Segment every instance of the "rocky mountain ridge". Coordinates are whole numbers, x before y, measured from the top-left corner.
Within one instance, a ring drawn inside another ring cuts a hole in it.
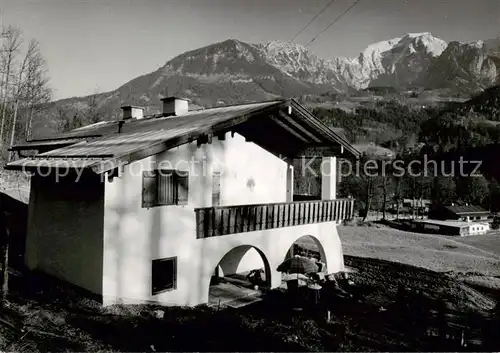
[[[495,63],[496,53],[500,52],[500,40],[478,41],[474,43],[462,43],[455,41],[448,43],[427,32],[423,33],[410,33],[402,37],[381,41],[370,45],[356,57],[350,58],[341,57],[330,59],[320,59],[303,47],[295,44],[279,42],[272,42],[255,46],[262,50],[267,61],[292,77],[314,83],[329,84],[340,90],[345,86],[356,89],[365,89],[369,87],[394,87],[399,88],[418,87],[426,89],[447,88],[456,89],[455,81],[459,75],[458,82],[468,84],[474,90],[488,87],[496,82],[499,71]],[[436,76],[439,66],[449,64],[451,68]]]
[[[428,33],[411,33],[404,36],[371,44],[356,57],[350,58],[340,57],[328,59],[321,58],[301,45],[279,41],[275,41],[259,44],[252,44],[233,39],[210,45],[181,54],[170,60],[160,69],[134,79],[113,91],[99,94],[95,100],[103,119],[108,119],[120,114],[120,106],[124,104],[135,104],[147,107],[146,113],[154,113],[160,109],[160,98],[167,95],[181,95],[192,99],[194,104],[207,107],[212,106],[272,99],[279,97],[299,97],[328,93],[356,91],[374,87],[393,87],[399,90],[441,89],[451,93],[476,93],[497,82],[500,70],[500,40],[479,41],[475,43],[446,42]],[[63,108],[71,111],[67,114],[72,116],[82,112],[87,106],[88,97],[74,97],[51,103],[52,118],[39,121],[41,134],[52,133],[59,118],[55,115]]]

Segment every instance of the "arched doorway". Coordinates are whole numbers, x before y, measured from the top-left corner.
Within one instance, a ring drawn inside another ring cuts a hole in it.
[[[260,294],[261,290],[265,290],[271,287],[271,269],[268,261],[264,253],[259,249],[250,245],[241,245],[236,247],[225,253],[215,267],[211,279],[209,289],[209,304],[226,304],[241,298]],[[254,270],[261,270],[263,275],[263,282],[256,287],[256,283],[252,283],[247,276]]]
[[[285,260],[295,255],[299,255],[303,256],[310,257],[324,264],[325,268],[321,270],[327,273],[327,258],[323,246],[319,240],[315,237],[310,235],[303,235],[295,240],[288,250],[284,257],[284,261]]]

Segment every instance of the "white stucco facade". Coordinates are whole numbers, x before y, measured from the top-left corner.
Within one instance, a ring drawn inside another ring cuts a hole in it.
[[[193,142],[125,166],[118,177],[89,182],[90,192],[69,188],[64,198],[48,194],[39,184],[33,182],[30,203],[30,221],[26,254],[26,262],[31,269],[37,268],[103,296],[103,304],[154,302],[170,305],[196,305],[208,302],[210,279],[222,259],[221,269],[224,275],[262,267],[263,261],[269,267],[272,287],[280,286],[281,276],[275,269],[284,259],[289,249],[299,237],[310,235],[321,245],[320,251],[330,273],[344,270],[342,249],[335,222],[326,222],[197,239],[195,208],[212,206],[212,172],[221,172],[220,193],[220,205],[236,205],[290,202],[293,194],[293,168],[285,161],[236,134],[227,133],[222,141],[214,137],[211,143],[198,146]],[[189,172],[189,189],[187,205],[160,206],[148,208],[142,208],[142,172],[160,167]],[[175,289],[156,295],[152,294],[151,272],[153,259],[177,257],[177,280]],[[332,199],[336,196],[334,179],[323,181],[329,187],[323,198]],[[53,247],[52,239],[56,239],[57,247]],[[52,213],[50,220],[45,217]]]
[[[281,276],[275,269],[284,259],[289,249],[298,238],[309,234],[319,240],[323,246],[329,271],[336,272],[343,268],[342,251],[335,224],[331,222],[249,232],[196,240],[195,208],[212,206],[212,171],[221,172],[220,205],[236,205],[285,202],[290,198],[290,183],[286,181],[292,170],[286,162],[236,134],[233,138],[227,133],[223,142],[217,139],[198,148],[195,143],[184,145],[176,149],[131,164],[125,168],[121,177],[106,183],[104,239],[103,292],[105,303],[153,301],[175,305],[194,305],[207,302],[210,279],[220,261],[226,256],[222,270],[239,272],[262,267],[262,254],[270,266],[272,287],[280,286]],[[155,166],[155,162],[175,169],[190,170],[188,206],[163,206],[146,209],[141,207],[142,182],[141,171]],[[177,256],[177,289],[153,296],[151,290],[151,260],[156,259]]]
[[[490,227],[488,223],[470,222],[469,229],[469,235],[483,235],[487,233],[490,229]]]
[[[56,183],[54,179],[34,176],[31,181],[31,185],[25,261],[28,268],[32,270],[40,270],[75,285],[97,294],[102,294],[103,255],[104,195],[104,185],[99,177],[84,178],[77,184],[67,183],[63,180]]]

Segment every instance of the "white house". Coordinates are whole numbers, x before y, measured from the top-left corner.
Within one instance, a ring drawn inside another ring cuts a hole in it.
[[[422,229],[427,231],[431,231],[447,235],[469,236],[476,235],[482,235],[486,234],[490,229],[489,223],[476,222],[470,221],[444,220],[439,220],[431,219],[429,220],[414,220],[414,227]]]
[[[475,222],[471,222],[473,221],[467,223],[469,223],[469,235],[481,235],[488,234],[486,233],[490,230],[490,226],[489,223]]]
[[[31,269],[38,269],[99,295],[104,304],[154,302],[172,305],[195,305],[207,302],[210,280],[216,269],[226,274],[237,273],[257,267],[264,261],[269,287],[280,286],[281,276],[276,270],[297,238],[308,235],[315,239],[329,273],[343,270],[343,255],[336,224],[353,215],[353,200],[336,200],[336,157],[356,157],[360,154],[343,138],[327,127],[294,100],[280,100],[189,111],[187,100],[172,97],[163,99],[163,114],[145,118],[140,107],[123,107],[123,117],[120,121],[102,122],[45,139],[31,140],[11,148],[16,151],[35,150],[37,154],[9,163],[7,169],[30,171],[32,175],[25,263]],[[315,156],[322,153],[324,162],[321,200],[293,202],[293,159]]]

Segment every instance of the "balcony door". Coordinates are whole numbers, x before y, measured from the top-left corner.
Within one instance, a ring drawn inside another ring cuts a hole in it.
[[[212,178],[212,206],[215,207],[220,205],[220,199],[221,179],[221,173],[219,172],[214,172]]]

